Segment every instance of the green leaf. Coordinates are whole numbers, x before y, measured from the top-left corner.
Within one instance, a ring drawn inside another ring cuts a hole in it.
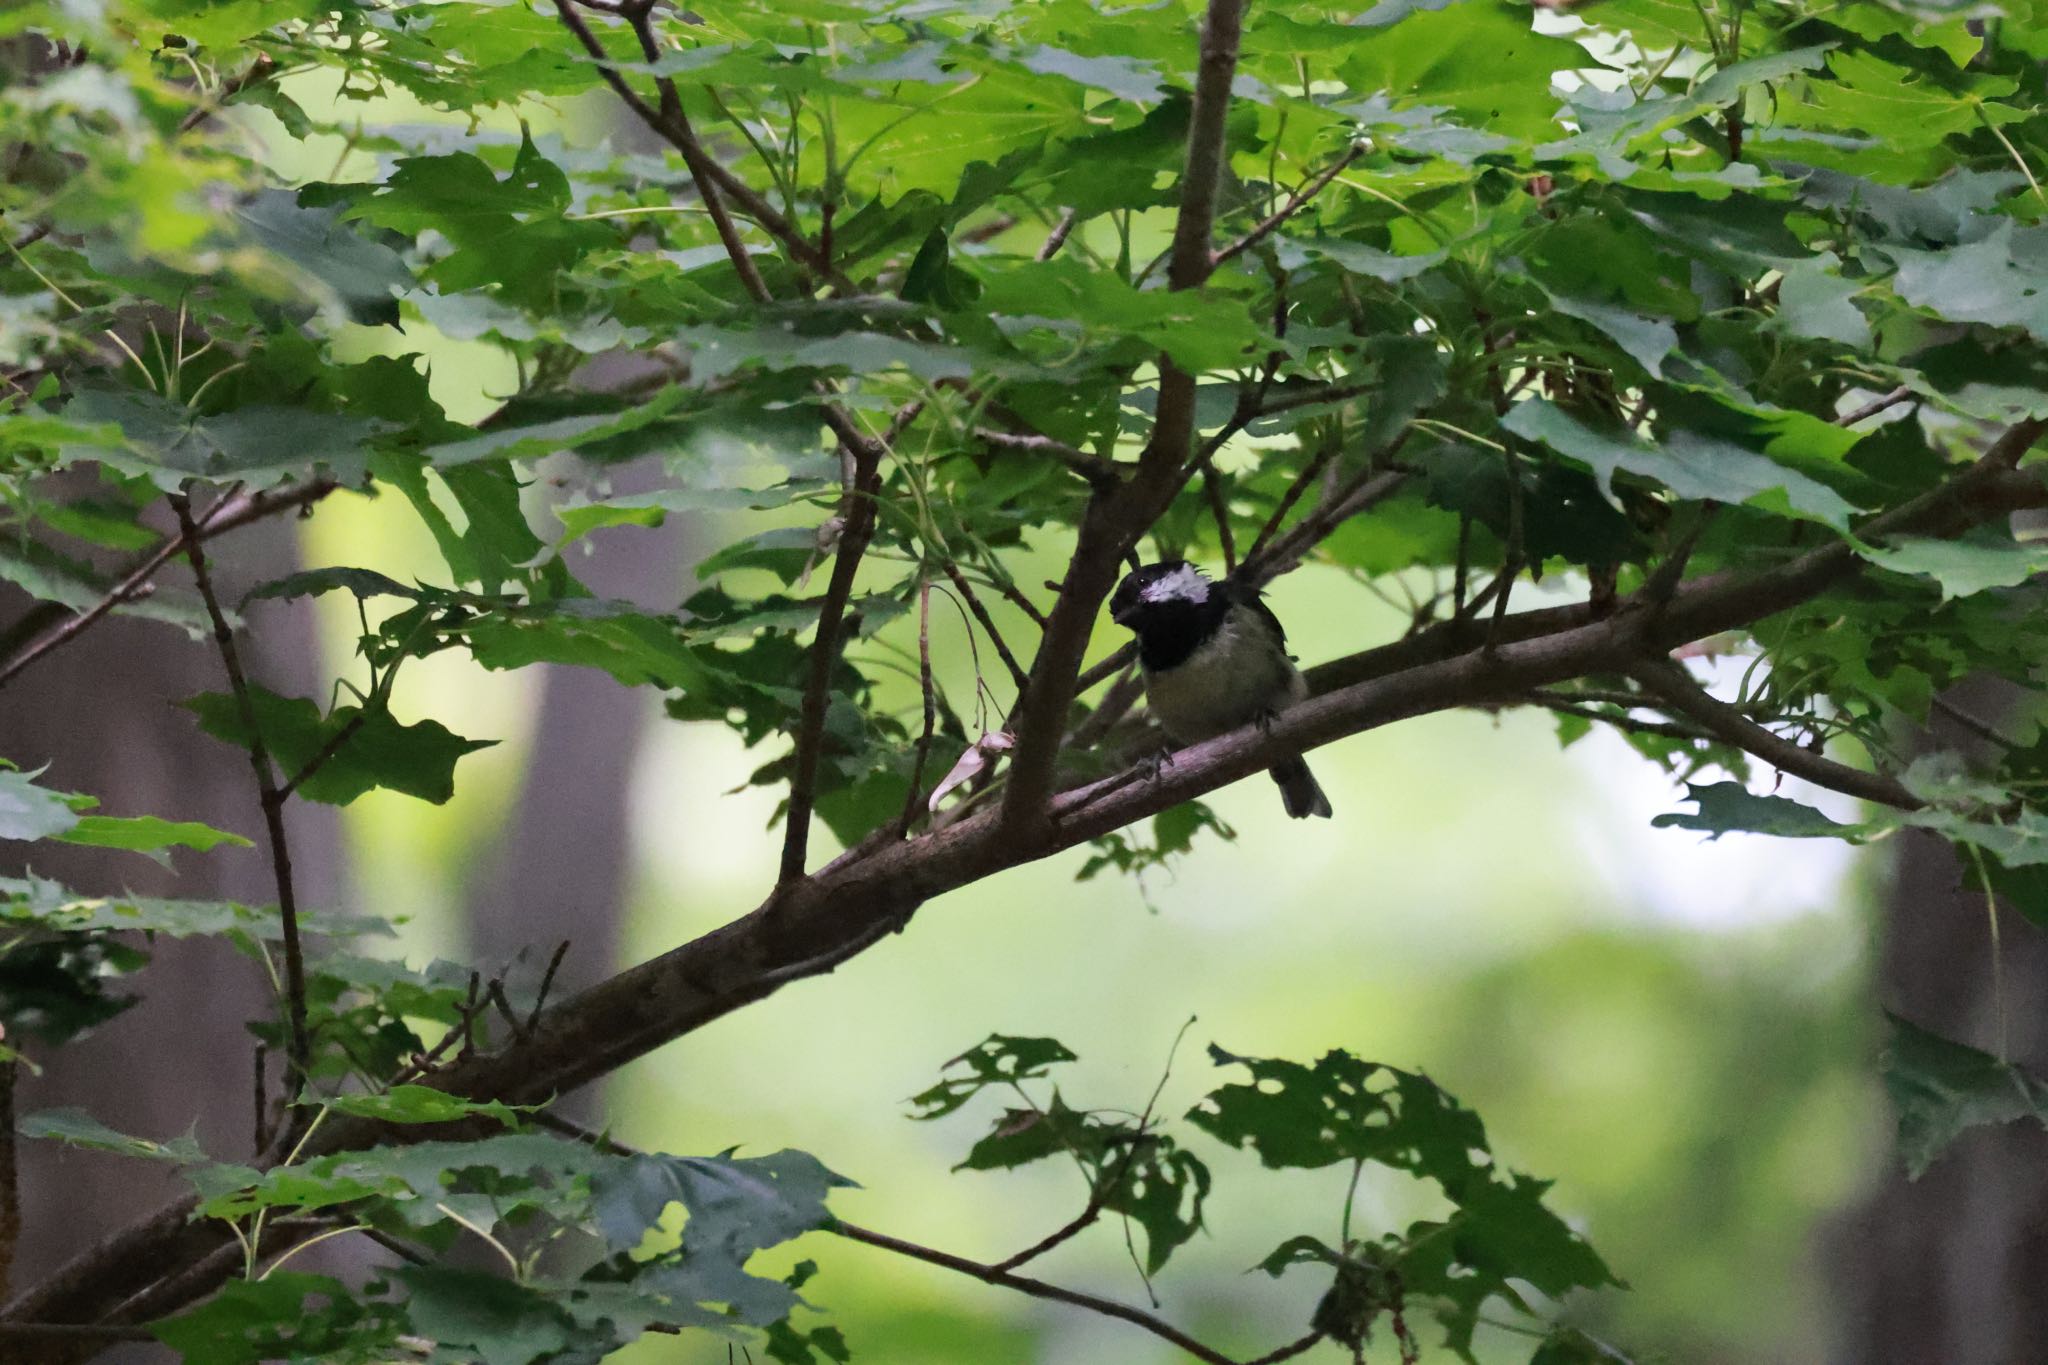
[[[51,933],[80,934],[98,931],[133,931],[177,938],[243,934],[270,941],[282,936],[275,907],[251,907],[232,902],[126,896],[85,897],[44,878],[0,878],[0,919],[37,926]],[[303,930],[331,935],[386,931],[389,927],[381,921],[301,911]]]
[[[208,1160],[190,1133],[165,1144],[120,1133],[106,1126],[81,1109],[63,1108],[30,1114],[18,1121],[17,1128],[21,1135],[33,1139],[52,1139],[73,1146],[123,1155],[182,1164],[200,1163]]]
[[[403,1324],[388,1309],[337,1279],[272,1268],[259,1279],[230,1278],[214,1297],[175,1318],[151,1323],[150,1330],[167,1346],[181,1353],[186,1365],[250,1365],[279,1360],[389,1360]]]
[[[467,1100],[421,1084],[407,1083],[377,1093],[336,1096],[326,1101],[326,1107],[354,1116],[401,1124],[429,1124],[454,1122],[481,1115],[493,1118],[509,1127],[517,1125],[520,1110],[497,1101],[479,1102]]]
[[[918,1110],[911,1117],[929,1121],[955,1112],[981,1091],[991,1085],[1010,1086],[1023,1080],[1044,1077],[1052,1065],[1077,1060],[1077,1056],[1057,1040],[1045,1037],[1020,1037],[992,1034],[980,1044],[945,1063],[944,1070],[965,1067],[967,1075],[947,1077],[909,1101]]]
[[[1506,429],[1587,465],[1610,496],[1617,471],[1656,480],[1682,498],[1754,504],[1846,530],[1852,507],[1832,489],[1763,455],[1725,441],[1688,432],[1676,432],[1654,447],[1627,432],[1591,427],[1545,399],[1519,403],[1501,422]]]
[[[2017,541],[1993,528],[1981,528],[1958,538],[1945,540],[1920,537],[1894,537],[1889,548],[1865,548],[1862,556],[1891,571],[1933,577],[1940,585],[1944,600],[1963,597],[1995,588],[2016,587],[2048,567],[2048,541]]]
[[[1660,814],[1651,821],[1654,827],[1700,830],[1716,838],[1725,833],[1736,831],[1800,838],[1837,838],[1853,843],[1862,842],[1867,832],[1863,826],[1839,824],[1819,811],[1787,798],[1752,793],[1739,782],[1725,781],[1708,784],[1687,784],[1687,798],[1697,804],[1697,812]]]
[[[264,488],[323,475],[348,484],[362,480],[369,441],[388,424],[371,419],[274,404],[260,404],[207,415],[152,393],[88,388],[71,401],[64,414],[73,422],[111,425],[120,428],[120,442],[64,447],[66,461],[97,460],[123,472],[147,477],[162,490],[175,493],[191,476]]]
[[[38,786],[32,781],[35,775],[7,767],[0,767],[0,839],[32,841],[61,835],[77,826],[81,820],[70,799],[63,795]]]
[[[400,320],[396,295],[411,290],[415,281],[400,256],[387,245],[369,240],[343,223],[340,210],[332,206],[306,207],[290,191],[270,190],[257,193],[236,215],[256,240],[328,290],[353,323],[395,325]]]
[[[786,1319],[798,1300],[787,1283],[750,1274],[743,1268],[754,1254],[832,1222],[824,1200],[832,1189],[853,1185],[804,1152],[785,1151],[759,1158],[635,1155],[615,1161],[597,1173],[592,1182],[592,1217],[613,1252],[635,1249],[671,1203],[680,1203],[687,1212],[680,1255],[691,1276],[691,1294],[725,1303],[739,1320],[760,1327]]]
[[[68,843],[149,853],[173,847],[187,847],[203,853],[223,844],[244,847],[252,846],[250,839],[196,822],[174,822],[153,816],[131,817],[83,815],[73,827],[57,837]]]
[[[329,567],[297,572],[263,584],[247,593],[244,602],[271,598],[287,600],[320,595],[331,591],[346,590],[361,600],[379,596],[398,596],[417,600],[421,594],[374,570],[342,567]]]
[[[371,789],[384,787],[439,804],[453,796],[453,767],[463,755],[497,743],[460,738],[434,720],[404,726],[380,706],[366,713],[356,706],[341,707],[323,718],[311,700],[283,697],[259,688],[250,688],[251,700],[264,745],[286,775],[296,775],[323,752],[327,755],[317,769],[298,786],[297,793],[311,800],[344,806]],[[231,744],[246,748],[250,738],[237,701],[232,695],[211,692],[179,703],[199,717],[202,730]]]
[[[1831,341],[1859,349],[1870,345],[1871,325],[1854,301],[1863,288],[1858,282],[1843,278],[1838,272],[1840,261],[1832,252],[1822,252],[1818,256],[1785,267],[1779,289],[1779,308],[1772,321],[1774,327],[1792,336]]]
[[[1885,1085],[1898,1116],[1897,1146],[1911,1178],[1917,1179],[1960,1134],[1971,1128],[2030,1118],[2048,1127],[2048,1082],[1976,1049],[1938,1037],[1897,1016],[1887,1015],[1893,1031],[1884,1064]]]
[[[1237,1057],[1211,1045],[1210,1055],[1218,1065],[1246,1067],[1253,1080],[1216,1089],[1186,1117],[1228,1146],[1253,1148],[1268,1167],[1321,1167],[1348,1161],[1370,1162],[1434,1181],[1462,1212],[1456,1259],[1501,1280],[1520,1277],[1553,1297],[1575,1287],[1596,1287],[1617,1282],[1595,1251],[1540,1201],[1548,1185],[1502,1169],[1492,1161],[1481,1121],[1425,1077],[1332,1051],[1311,1067],[1284,1060]]]
[[[1633,1365],[1629,1357],[1607,1344],[1576,1328],[1559,1326],[1545,1336],[1528,1365]]]
[[[395,1273],[411,1292],[406,1311],[413,1328],[429,1341],[470,1349],[486,1365],[529,1365],[569,1346],[574,1338],[570,1317],[538,1289],[480,1272],[433,1266],[405,1266]]]

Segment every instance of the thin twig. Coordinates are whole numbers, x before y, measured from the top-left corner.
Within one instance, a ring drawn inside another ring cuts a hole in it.
[[[1375,391],[1379,386],[1377,381],[1355,383],[1320,385],[1297,389],[1286,389],[1276,396],[1269,396],[1262,404],[1256,416],[1265,417],[1302,407],[1344,401]]]
[[[169,500],[178,520],[185,552],[213,627],[214,637],[247,738],[246,745],[259,792],[279,904],[285,960],[290,1046],[287,1088],[292,1104],[309,1079],[311,1051],[307,1020],[307,995],[296,895],[283,816],[284,803],[260,727],[252,693],[233,636],[213,585],[199,530],[193,519],[188,498],[183,494],[172,494]]]
[[[923,788],[925,772],[936,728],[937,701],[930,651],[930,614],[932,585],[928,574],[920,573],[918,580],[919,626],[919,677],[922,706],[922,731],[916,748],[913,770],[906,794],[905,803],[897,821],[899,837],[906,835],[924,798]]]
[[[524,1023],[514,1011],[506,994],[502,978],[494,977],[489,980],[486,990],[488,1000],[498,1012],[510,1031],[514,1044],[525,1041],[526,1031]]]
[[[1238,1365],[1233,1359],[1197,1341],[1155,1315],[1118,1302],[1005,1271],[998,1268],[842,1221],[829,1224],[829,1230],[851,1240],[968,1275],[985,1283],[1016,1290],[1031,1296],[1066,1303],[1134,1324],[1210,1365]]]
[[[1074,208],[1065,208],[1061,216],[1036,254],[1036,262],[1043,263],[1050,260],[1061,250],[1077,222],[1077,214]]]
[[[227,103],[253,84],[269,78],[275,67],[275,61],[267,54],[259,54],[245,69],[214,96],[203,99],[202,103],[182,118],[177,126],[179,134],[191,132],[209,119]]]
[[[1367,149],[1364,141],[1354,141],[1340,158],[1292,194],[1287,202],[1236,241],[1213,254],[1212,263],[1219,266],[1258,244],[1275,231],[1334,180],[1337,176]]]
[[[1237,564],[1235,542],[1227,503],[1221,488],[1221,476],[1212,468],[1205,466],[1202,471],[1203,492],[1216,526],[1226,575],[1234,574]]]
[[[1930,699],[1932,707],[1979,738],[2007,751],[2017,751],[2024,747],[2002,733],[1988,723],[1961,708],[1943,696],[1937,695]]]
[[[1115,463],[1043,435],[1010,433],[987,428],[976,428],[972,434],[975,439],[994,449],[1014,453],[1042,456],[1054,459],[1096,487],[1114,485],[1122,475]]]
[[[1135,641],[1126,644],[1080,674],[1076,683],[1076,696],[1085,693],[1133,663],[1138,655]]]
[[[1244,1365],[1275,1365],[1304,1353],[1325,1339],[1323,1331],[1315,1330],[1267,1354],[1248,1361]]]
[[[991,616],[958,566],[949,558],[943,558],[940,563],[950,582],[964,600],[969,610],[993,644],[1001,660],[1009,672],[1020,696],[1028,684],[1028,676],[1004,640]]]
[[[534,1006],[528,1015],[525,1025],[525,1031],[531,1031],[540,1018],[557,973],[571,946],[571,940],[565,939],[559,942],[550,957],[537,989]]]
[[[1124,717],[1144,694],[1144,680],[1137,672],[1134,663],[1128,663],[1125,671],[1074,729],[1068,741],[1068,747],[1081,752],[1091,748]]]
[[[1582,704],[1563,694],[1545,690],[1539,690],[1530,694],[1529,701],[1553,712],[1607,725],[1626,731],[1682,741],[1710,740],[1714,737],[1702,729],[1666,721],[1655,721],[1636,717],[1628,713],[1600,709],[1595,706]],[[1636,704],[1648,704],[1646,698]]]
[[[760,195],[707,153],[678,107],[673,121],[635,92],[615,68],[603,46],[575,8],[574,0],[555,0],[561,21],[594,59],[600,75],[637,117],[681,153],[694,179],[701,176],[700,186],[712,183],[800,261],[836,283],[845,283],[835,275],[823,253]]]
[[[1691,522],[1654,570],[1645,579],[1640,596],[1644,601],[1653,603],[1670,600],[1682,581],[1685,569],[1701,538],[1718,510],[1718,504],[1708,503],[1696,506],[1692,514]]]
[[[1260,529],[1246,555],[1248,561],[1257,560],[1279,530],[1281,524],[1308,487],[1312,486],[1341,448],[1341,441],[1334,435],[1326,440],[1292,480],[1274,509]]]
[[[1912,399],[1915,395],[1910,386],[1902,385],[1879,397],[1833,419],[1835,425],[1848,427],[1879,414],[1900,403]]]
[[[1248,556],[1240,577],[1257,587],[1292,569],[1318,544],[1350,519],[1397,493],[1409,477],[1404,471],[1379,469],[1376,462],[1357,472],[1312,512],[1269,545],[1259,557]],[[1389,449],[1388,454],[1397,449],[1405,431]]]
[[[278,789],[277,799],[281,802],[289,798],[306,781],[315,775],[361,731],[371,717],[374,702],[361,707]]]

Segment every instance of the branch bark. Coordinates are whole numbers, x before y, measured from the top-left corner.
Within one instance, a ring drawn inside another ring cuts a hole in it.
[[[1711,696],[1679,663],[1666,658],[1646,658],[1635,663],[1629,671],[1640,683],[1673,710],[1695,722],[1713,736],[1772,764],[1777,768],[1819,786],[1900,809],[1917,810],[1925,804],[1898,781],[1882,773],[1868,773],[1830,759],[1781,736],[1744,716],[1738,709]]]
[[[801,706],[790,795],[785,815],[785,835],[778,880],[786,885],[803,877],[820,759],[830,701],[830,680],[840,658],[842,629],[856,574],[875,527],[880,486],[880,444],[860,437],[848,450],[855,470],[841,505],[842,529],[831,577],[822,603],[811,654],[811,669]]]

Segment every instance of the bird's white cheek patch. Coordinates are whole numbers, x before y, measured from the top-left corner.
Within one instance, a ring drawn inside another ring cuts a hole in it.
[[[1185,601],[1198,604],[1207,601],[1210,584],[1193,565],[1184,565],[1174,571],[1145,586],[1140,593],[1141,600],[1153,604],[1171,601]]]

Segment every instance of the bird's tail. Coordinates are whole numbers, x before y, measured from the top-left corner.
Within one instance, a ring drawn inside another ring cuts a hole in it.
[[[1268,771],[1280,790],[1286,811],[1290,817],[1298,819],[1314,816],[1328,818],[1333,814],[1329,800],[1316,781],[1303,757],[1295,756],[1274,765]]]

